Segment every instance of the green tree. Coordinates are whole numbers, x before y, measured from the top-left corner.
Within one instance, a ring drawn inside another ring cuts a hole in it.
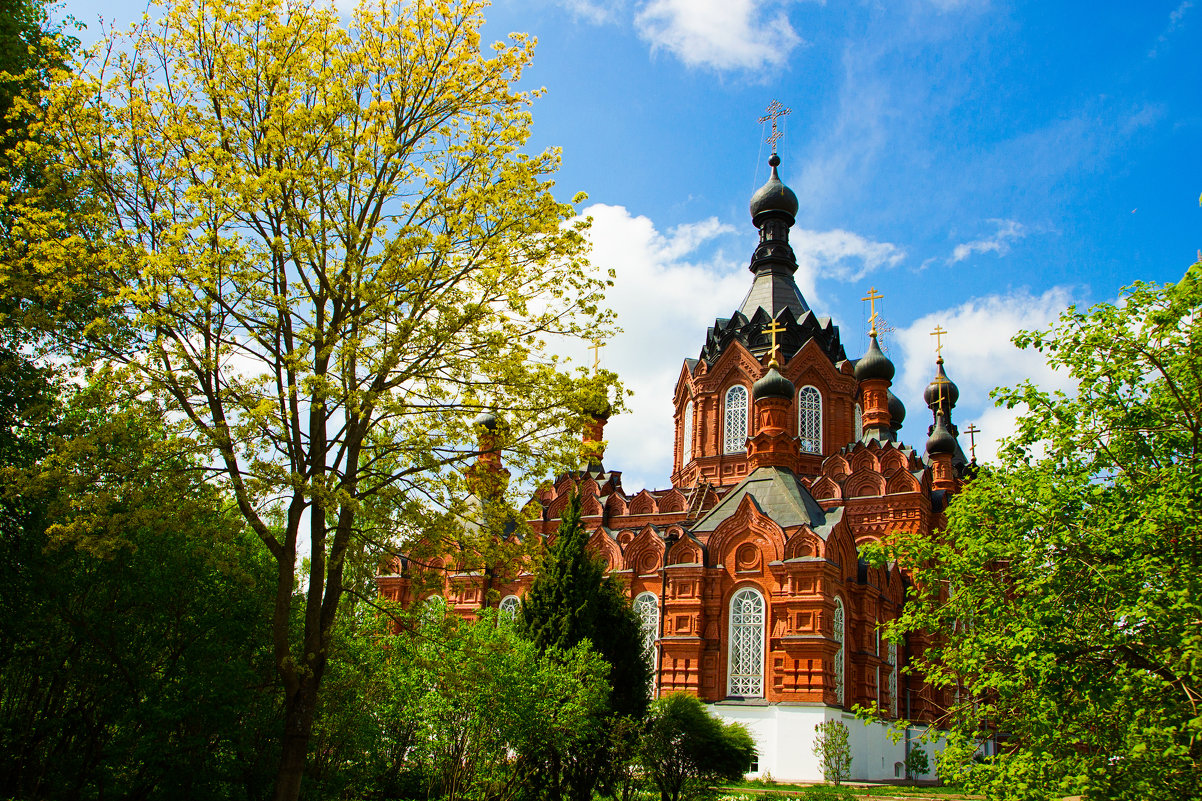
[[[651,669],[643,655],[640,623],[630,604],[625,587],[614,576],[606,576],[606,564],[600,557],[588,551],[589,534],[581,521],[581,499],[574,494],[563,512],[560,525],[520,609],[519,630],[541,649],[553,648],[568,649],[585,640],[589,641],[611,667],[612,705],[616,714],[642,717],[648,705]]]
[[[823,773],[824,779],[837,786],[850,777],[850,768],[853,759],[849,740],[849,732],[846,724],[838,720],[829,720],[815,725],[816,738],[813,745],[813,753],[818,757]]]
[[[950,690],[957,699],[943,723],[952,728],[952,740],[940,759],[940,774],[994,798],[1039,799],[1075,794],[1101,799],[1198,799],[1202,777],[1202,586],[1202,371],[1202,264],[1194,264],[1177,284],[1138,283],[1123,290],[1117,302],[1067,310],[1049,330],[1019,333],[1016,344],[1036,349],[1074,381],[1072,392],[1046,392],[1028,383],[994,393],[1001,405],[1022,409],[1016,436],[1001,449],[998,467],[983,470],[952,502],[946,529],[936,539],[895,535],[884,554],[911,567],[915,584],[897,628],[904,632],[935,631],[939,636],[916,666],[927,681]],[[996,736],[1000,755],[983,765],[971,760],[980,741]]]
[[[645,772],[660,793],[662,801],[680,801],[704,795],[713,784],[742,778],[757,754],[753,738],[741,724],[731,723],[725,724],[707,713],[702,703],[694,695],[674,694],[652,702],[645,730],[640,741],[639,760]]]
[[[432,797],[505,801],[519,796],[542,762],[535,758],[549,748],[585,749],[607,707],[607,664],[583,642],[566,653],[552,649],[542,655],[532,643],[497,621],[496,610],[486,610],[479,621],[464,621],[450,615],[414,619],[412,628],[395,635],[385,633],[381,620],[363,620],[363,629],[339,641],[315,730],[316,757],[310,767],[314,797]]]
[[[90,201],[71,215],[29,196],[14,207],[24,248],[5,257],[0,283],[8,295],[50,297],[42,323],[86,366],[109,365],[108,380],[143,388],[161,401],[223,483],[276,565],[271,641],[286,711],[276,798],[297,798],[333,631],[351,575],[368,545],[400,532],[431,531],[435,510],[454,507],[462,463],[473,455],[468,421],[485,405],[506,413],[508,461],[525,472],[576,449],[562,429],[578,420],[579,387],[612,388],[570,376],[545,350],[561,337],[594,338],[609,328],[610,315],[599,306],[605,281],[586,266],[583,222],[551,193],[559,153],[525,154],[533,95],[512,89],[531,59],[533,41],[521,34],[481,52],[482,0],[438,0],[356,7],[345,19],[322,3],[243,0],[214,4],[193,0],[170,4],[162,19],[94,49],[75,75],[57,73],[32,157],[54,164]],[[77,327],[65,301],[84,292],[102,299],[97,313]],[[303,611],[293,615],[293,591],[304,586]]]
[[[230,514],[218,493],[200,480],[196,465],[165,448],[157,409],[135,404],[113,405],[105,394],[89,388],[68,395],[60,409],[49,399],[51,421],[42,423],[40,462],[8,463],[1,474],[3,524],[0,528],[0,753],[0,796],[27,798],[96,798],[106,796],[150,799],[260,797],[270,786],[273,765],[261,741],[276,736],[279,715],[265,633],[271,570],[243,522]],[[23,417],[28,430],[43,419],[29,412]]]
[[[617,723],[619,718],[642,718],[647,708],[651,669],[644,658],[639,620],[631,607],[626,589],[614,576],[605,576],[605,561],[587,550],[589,535],[582,524],[580,496],[574,494],[562,514],[560,525],[522,605],[518,630],[541,650],[566,650],[588,641],[608,664],[610,719],[598,727],[589,749],[568,749],[556,746],[545,752],[546,769],[539,773],[545,795],[556,797],[566,794],[578,799],[588,799],[613,766],[612,761],[624,748],[606,732],[633,730]]]

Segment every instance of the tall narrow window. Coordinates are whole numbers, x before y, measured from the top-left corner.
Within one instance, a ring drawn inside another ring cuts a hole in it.
[[[507,622],[511,622],[515,620],[520,608],[520,599],[515,595],[509,595],[501,600],[498,607],[498,615],[500,620]]]
[[[854,441],[860,441],[863,437],[863,412],[860,404],[856,404],[854,408]]]
[[[693,402],[690,400],[685,403],[683,415],[682,434],[682,468],[688,464],[692,459],[693,423]]]
[[[741,385],[735,385],[729,388],[725,396],[724,429],[724,453],[736,453],[745,451],[748,432],[748,398],[746,388]]]
[[[737,592],[731,600],[729,630],[729,670],[728,695],[742,697],[761,697],[763,693],[764,642],[765,605],[763,597],[756,589],[746,588]]]
[[[653,593],[645,592],[635,598],[633,605],[634,610],[640,622],[640,628],[642,636],[642,649],[645,660],[652,669],[651,687],[655,687],[657,666],[656,653],[656,641],[658,634],[659,614],[657,597]]]
[[[822,400],[818,389],[812,386],[805,386],[798,392],[799,428],[799,438],[801,451],[811,453],[822,453]]]
[[[897,718],[899,714],[898,683],[898,676],[899,672],[897,656],[897,644],[890,642],[888,651],[890,667],[889,668],[889,692],[892,717]]]
[[[838,645],[834,660],[834,666],[836,702],[840,707],[845,705],[844,693],[845,687],[845,612],[842,600],[836,597],[833,619],[833,637]]]

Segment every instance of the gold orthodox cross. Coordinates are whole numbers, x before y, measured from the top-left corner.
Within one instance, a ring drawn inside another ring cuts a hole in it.
[[[770,366],[776,361],[776,353],[777,347],[776,338],[776,334],[785,332],[787,328],[774,320],[771,325],[763,328],[763,332],[769,334],[771,339]]]
[[[600,362],[600,348],[608,344],[597,340],[589,349],[594,353],[594,361],[593,365],[594,375],[596,375],[598,371]]]
[[[951,382],[942,376],[937,376],[936,381],[938,388],[938,399],[940,408],[941,410],[944,398],[944,387]]]
[[[869,320],[870,324],[870,336],[876,336],[877,332],[876,325],[877,314],[875,308],[875,301],[884,298],[882,294],[878,293],[874,286],[868,292],[867,296],[861,299],[864,301],[869,301],[871,311]]]
[[[778,129],[777,120],[791,113],[791,109],[784,107],[778,100],[772,100],[766,110],[766,114],[757,120],[762,124],[771,121],[772,132],[765,140],[771,145],[773,153],[776,153],[776,143],[783,135]]]
[[[975,462],[975,434],[981,431],[973,424],[971,422],[965,431],[970,437],[970,452],[972,461]]]
[[[936,350],[938,359],[942,360],[942,336],[949,333],[938,324],[933,332],[929,335],[936,337],[937,343]]]

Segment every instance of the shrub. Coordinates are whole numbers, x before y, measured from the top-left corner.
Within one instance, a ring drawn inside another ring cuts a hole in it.
[[[826,721],[815,726],[818,735],[813,747],[813,752],[818,756],[823,772],[824,778],[837,786],[850,777],[850,767],[852,760],[848,728],[842,721]]]

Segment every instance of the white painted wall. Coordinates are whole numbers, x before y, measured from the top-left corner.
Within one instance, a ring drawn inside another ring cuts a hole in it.
[[[841,720],[848,728],[852,754],[851,781],[882,781],[905,777],[895,771],[895,764],[905,762],[905,737],[895,742],[889,736],[889,727],[879,722],[866,723],[839,709],[816,704],[774,704],[735,702],[720,702],[707,705],[710,712],[726,722],[738,722],[746,726],[756,743],[759,754],[759,771],[748,775],[761,778],[769,773],[774,780],[784,782],[820,782],[824,780],[818,760],[813,751],[816,725],[828,720]],[[934,756],[943,746],[941,739],[924,746],[932,766],[932,772],[920,778],[935,779]],[[911,739],[915,740],[924,729],[911,729]]]

